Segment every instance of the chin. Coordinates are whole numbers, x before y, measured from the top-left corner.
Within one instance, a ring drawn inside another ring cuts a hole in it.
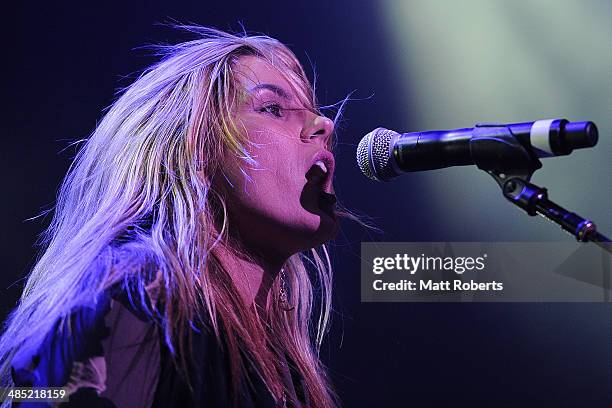
[[[339,226],[338,220],[336,215],[322,214],[318,215],[314,214],[308,214],[308,220],[305,220],[304,227],[300,236],[303,241],[300,246],[301,247],[300,251],[307,250],[323,244],[331,240],[336,236]]]

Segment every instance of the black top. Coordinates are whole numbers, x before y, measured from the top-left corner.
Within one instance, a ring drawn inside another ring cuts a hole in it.
[[[20,350],[13,361],[12,375],[15,386],[28,387],[67,387],[70,401],[59,406],[67,407],[184,407],[227,407],[231,406],[229,363],[214,334],[209,330],[194,331],[192,354],[192,382],[194,389],[193,396],[189,391],[185,381],[175,368],[161,330],[158,325],[137,310],[129,301],[126,296],[102,294],[95,305],[76,308],[70,316],[71,334],[66,330],[58,332],[59,321],[37,350],[30,352]],[[274,399],[254,370],[247,368],[250,381],[245,381],[238,402],[239,407],[276,407]],[[306,407],[303,382],[289,364],[284,364],[283,378],[287,391],[286,406]],[[14,406],[27,407],[29,403],[15,403]],[[41,407],[39,402],[32,407]]]

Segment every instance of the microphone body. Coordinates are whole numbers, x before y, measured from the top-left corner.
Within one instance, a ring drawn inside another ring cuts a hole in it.
[[[449,130],[416,132],[402,134],[382,128],[372,131],[362,139],[357,150],[357,159],[359,167],[366,176],[375,180],[387,181],[404,172],[412,172],[475,164],[484,169],[489,169],[497,163],[501,165],[515,159],[517,154],[507,155],[510,146],[515,154],[518,148],[533,159],[571,154],[573,149],[591,147],[597,143],[598,132],[594,122],[568,122],[565,118],[512,124],[479,124],[472,128]]]

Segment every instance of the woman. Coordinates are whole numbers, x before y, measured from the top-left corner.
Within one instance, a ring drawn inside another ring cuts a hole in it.
[[[54,218],[45,236],[47,245],[29,277],[18,307],[10,316],[0,343],[3,384],[21,386],[67,386],[71,406],[297,406],[328,407],[338,404],[317,353],[328,321],[331,299],[331,269],[324,243],[334,236],[338,223],[332,184],[334,158],[330,150],[334,123],[319,113],[310,84],[294,54],[277,40],[263,36],[238,36],[210,29],[187,27],[200,37],[193,41],[159,48],[165,56],[123,92],[80,150],[61,187]]]

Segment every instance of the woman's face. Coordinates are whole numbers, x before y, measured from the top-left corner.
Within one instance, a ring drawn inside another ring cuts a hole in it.
[[[334,157],[327,148],[334,126],[331,120],[313,113],[301,104],[296,93],[278,69],[264,60],[254,56],[243,56],[238,59],[235,69],[238,86],[242,91],[235,110],[235,119],[239,129],[244,131],[249,141],[247,149],[256,164],[241,163],[241,168],[230,160],[225,169],[226,179],[222,181],[228,204],[230,230],[237,230],[241,240],[248,249],[264,254],[286,256],[318,245],[332,238],[337,228],[337,219],[334,210],[335,198],[331,184],[334,170]]]

